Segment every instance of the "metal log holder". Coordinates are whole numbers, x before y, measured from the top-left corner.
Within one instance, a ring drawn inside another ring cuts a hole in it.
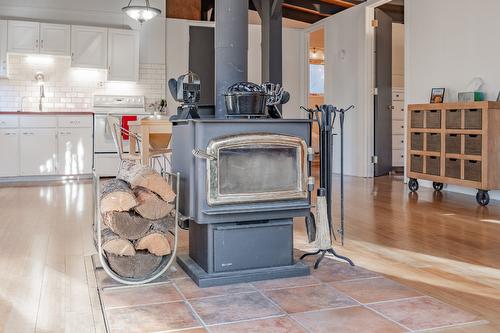
[[[175,191],[176,195],[175,204],[174,219],[173,230],[169,230],[174,238],[171,254],[164,256],[163,257],[157,269],[147,276],[139,279],[135,278],[129,278],[123,277],[114,272],[109,265],[101,243],[101,225],[102,221],[100,211],[100,186],[99,179],[94,170],[93,174],[94,198],[94,220],[93,224],[95,245],[98,252],[97,254],[103,269],[113,280],[125,285],[132,286],[141,285],[152,282],[162,276],[170,267],[175,261],[177,252],[178,242],[178,224],[180,216],[179,217],[180,176],[180,172],[174,173],[164,172],[164,177],[168,179],[170,183],[175,182]]]
[[[340,226],[338,230],[341,240],[342,247],[344,243],[344,183],[343,179],[344,174],[343,165],[343,132],[345,113],[354,107],[352,106],[346,109],[339,109],[331,105],[323,105],[321,107],[316,105],[316,109],[308,109],[300,107],[308,113],[310,118],[316,118],[320,131],[320,188],[326,189],[327,205],[327,214],[331,237],[336,240],[334,229],[332,227],[333,216],[332,211],[333,198],[332,193],[332,173],[333,169],[332,162],[332,143],[333,129],[338,112],[341,132],[341,173],[340,177],[341,193],[341,211]],[[306,253],[301,256],[301,260],[309,256],[320,255],[313,268],[317,269],[327,252],[328,253],[347,262],[354,267],[352,260],[347,257],[338,254],[332,247],[328,249],[321,249],[312,253]]]

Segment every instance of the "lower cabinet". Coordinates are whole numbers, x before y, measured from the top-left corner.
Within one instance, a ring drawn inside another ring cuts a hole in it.
[[[5,129],[0,131],[0,149],[3,155],[2,159],[2,163],[0,167],[0,177],[17,176],[19,175],[19,153],[18,149],[19,143],[19,129]]]
[[[92,172],[93,150],[92,133],[88,128],[59,128],[58,139],[58,152],[57,173],[63,175],[88,174]]]
[[[16,116],[0,115],[0,149],[2,156],[0,170],[0,177],[59,175],[68,175],[91,174],[93,167],[93,116],[75,116],[27,115]]]
[[[57,129],[49,128],[42,129],[20,129],[20,176],[49,175],[56,174],[57,152]]]

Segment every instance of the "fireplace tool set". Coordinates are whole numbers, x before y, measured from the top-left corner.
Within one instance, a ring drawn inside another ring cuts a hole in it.
[[[344,256],[338,255],[332,247],[332,237],[336,239],[332,226],[333,217],[332,212],[332,145],[333,127],[338,113],[341,133],[341,192],[340,196],[341,206],[341,212],[340,225],[338,231],[343,246],[344,238],[344,200],[343,167],[343,129],[345,113],[354,107],[352,106],[346,109],[339,109],[331,105],[323,105],[320,107],[316,105],[316,109],[308,109],[300,107],[309,114],[309,118],[317,122],[320,132],[320,186],[317,192],[317,221],[315,221],[312,214],[306,217],[306,225],[309,241],[315,240],[315,244],[318,248],[317,252],[304,254],[301,259],[314,255],[320,255],[315,264],[315,269],[317,269],[327,252],[338,258],[347,261],[352,267],[355,264],[348,258]],[[311,133],[312,131],[312,123],[311,124]]]

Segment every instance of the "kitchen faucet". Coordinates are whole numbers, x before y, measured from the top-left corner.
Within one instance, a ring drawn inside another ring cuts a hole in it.
[[[40,88],[39,106],[38,108],[40,112],[43,111],[43,98],[45,98],[44,87],[44,74],[40,72],[38,72],[35,76],[35,78]]]

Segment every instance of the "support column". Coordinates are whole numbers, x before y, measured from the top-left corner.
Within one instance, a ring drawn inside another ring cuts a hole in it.
[[[260,16],[262,23],[262,34],[261,38],[262,54],[262,82],[268,81],[274,83],[278,83],[282,84],[282,6],[283,0],[252,0]]]
[[[215,5],[216,24],[215,31],[215,63],[216,97],[215,118],[225,118],[226,114],[224,95],[228,87],[235,83],[247,80],[248,31],[248,0],[216,0]]]

